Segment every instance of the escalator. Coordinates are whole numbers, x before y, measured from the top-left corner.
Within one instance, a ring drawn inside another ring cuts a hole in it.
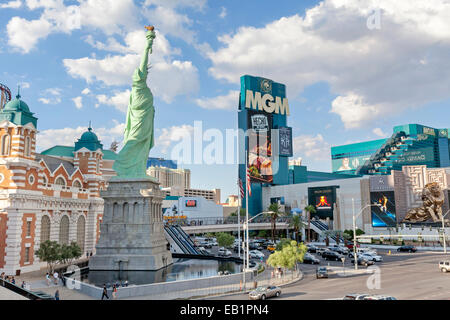
[[[203,255],[195,248],[194,244],[188,235],[178,226],[169,226],[164,227],[169,242],[175,251],[180,250],[182,251],[174,253],[181,253],[191,255]]]

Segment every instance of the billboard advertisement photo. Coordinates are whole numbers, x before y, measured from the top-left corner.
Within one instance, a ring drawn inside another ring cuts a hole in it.
[[[371,205],[372,203],[371,209],[372,227],[396,227],[397,224],[396,219],[395,196],[394,191],[384,191],[382,192],[371,192]]]
[[[316,216],[320,219],[324,219],[328,218],[333,219],[333,213],[334,205],[336,202],[336,189],[335,185],[330,187],[322,187],[308,188],[308,194],[309,204],[314,206],[316,208],[316,212],[315,216]]]

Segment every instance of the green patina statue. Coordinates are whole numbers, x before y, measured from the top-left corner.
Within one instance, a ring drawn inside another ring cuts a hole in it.
[[[143,178],[150,179],[152,178],[146,174],[147,162],[149,153],[154,144],[154,112],[153,97],[152,93],[147,85],[148,68],[149,56],[152,52],[152,47],[155,37],[154,26],[146,27],[148,31],[146,35],[147,43],[139,68],[135,70],[132,80],[133,80],[132,89],[129,102],[126,120],[126,126],[124,134],[124,146],[115,161],[113,168],[117,174],[117,179]]]

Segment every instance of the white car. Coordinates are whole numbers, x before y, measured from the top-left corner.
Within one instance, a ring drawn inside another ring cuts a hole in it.
[[[249,254],[250,258],[255,258],[260,259],[265,257],[263,253],[257,250],[252,250],[248,252],[250,253]]]
[[[232,252],[229,250],[225,249],[223,250],[219,250],[218,255],[219,256],[224,257],[228,257],[232,256]]]
[[[370,261],[379,262],[383,261],[383,258],[381,256],[374,254],[366,252],[365,252],[360,255],[360,256]]]

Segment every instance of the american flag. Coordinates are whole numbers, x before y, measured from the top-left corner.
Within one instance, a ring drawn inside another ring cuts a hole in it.
[[[241,179],[238,179],[238,182],[240,190],[240,195],[241,199],[244,199],[245,195],[245,192],[242,181]]]
[[[251,197],[251,187],[250,172],[248,166],[247,168],[246,179],[246,183],[248,191],[249,196]]]

